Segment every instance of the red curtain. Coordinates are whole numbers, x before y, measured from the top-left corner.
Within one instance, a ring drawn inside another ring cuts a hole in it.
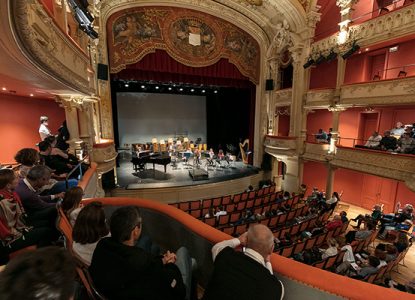
[[[237,68],[226,59],[222,58],[216,63],[212,65],[204,67],[193,67],[187,66],[178,62],[171,57],[164,50],[157,50],[153,53],[147,54],[143,59],[136,63],[127,66],[127,68],[113,75],[113,79],[132,80],[153,80],[161,82],[186,83],[193,84],[213,85],[248,88],[254,87],[247,77],[243,76]]]

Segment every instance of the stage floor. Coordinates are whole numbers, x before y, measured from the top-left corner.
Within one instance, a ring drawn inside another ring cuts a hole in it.
[[[189,166],[184,165],[182,162],[178,163],[177,169],[173,169],[171,165],[167,165],[166,174],[164,171],[164,166],[160,165],[155,165],[154,171],[152,163],[147,164],[145,170],[137,172],[133,171],[133,165],[129,158],[124,158],[119,161],[120,166],[117,169],[117,174],[118,184],[121,188],[132,189],[145,189],[171,187],[190,186],[220,182],[240,178],[257,174],[260,170],[259,168],[244,164],[240,161],[236,162],[232,162],[228,167],[225,162],[221,164],[225,167],[209,167],[207,170],[209,178],[206,180],[193,181],[189,175],[189,171],[192,171],[191,162]],[[201,169],[206,171],[205,162],[203,159],[203,161]]]

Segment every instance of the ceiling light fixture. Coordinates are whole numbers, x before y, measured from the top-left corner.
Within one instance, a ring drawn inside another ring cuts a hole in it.
[[[6,87],[2,87],[2,90],[5,91],[7,90]]]

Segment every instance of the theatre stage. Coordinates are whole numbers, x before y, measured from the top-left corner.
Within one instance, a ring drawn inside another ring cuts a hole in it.
[[[164,173],[164,166],[156,164],[153,171],[153,165],[149,163],[143,171],[135,172],[129,157],[122,157],[117,168],[117,182],[120,187],[112,191],[112,196],[138,197],[143,198],[155,199],[165,202],[184,201],[236,193],[243,191],[251,184],[256,187],[263,176],[261,169],[250,165],[245,165],[242,161],[232,162],[228,166],[226,162],[222,162],[222,167],[210,167],[206,169],[205,164],[205,160],[202,160],[202,165],[201,170],[207,171],[208,179],[194,181],[188,173],[193,171],[191,159],[188,166],[181,162],[177,165],[177,169],[173,169],[170,163]]]

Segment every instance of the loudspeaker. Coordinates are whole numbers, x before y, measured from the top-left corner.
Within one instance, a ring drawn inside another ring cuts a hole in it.
[[[97,77],[99,80],[103,80],[107,81],[108,79],[108,65],[103,64],[99,63],[97,66]]]
[[[273,79],[267,79],[266,81],[265,90],[268,91],[272,91],[274,88],[274,83]]]

